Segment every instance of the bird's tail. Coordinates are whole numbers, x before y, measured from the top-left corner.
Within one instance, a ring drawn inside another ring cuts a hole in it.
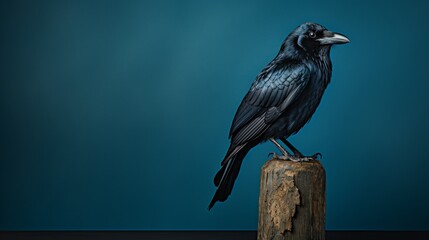
[[[250,148],[242,145],[237,147],[232,148],[231,147],[222,163],[222,168],[218,171],[214,179],[214,184],[218,187],[215,194],[210,203],[208,209],[210,210],[214,205],[218,201],[222,202],[226,200],[232,192],[233,186],[237,177],[243,160],[247,153],[249,152]]]

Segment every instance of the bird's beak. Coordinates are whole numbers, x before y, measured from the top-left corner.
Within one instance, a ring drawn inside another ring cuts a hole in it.
[[[350,41],[348,38],[341,34],[332,32],[330,31],[324,31],[323,33],[323,37],[318,39],[317,39],[320,43],[322,45],[343,44],[351,42]]]

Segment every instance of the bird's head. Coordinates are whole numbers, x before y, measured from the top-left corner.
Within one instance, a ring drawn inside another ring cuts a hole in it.
[[[318,24],[314,23],[304,23],[297,27],[293,32],[289,34],[284,43],[282,47],[281,51],[285,51],[290,53],[294,55],[312,55],[329,54],[329,50],[333,44],[342,44],[350,42],[348,38],[341,34],[329,31],[324,27]]]

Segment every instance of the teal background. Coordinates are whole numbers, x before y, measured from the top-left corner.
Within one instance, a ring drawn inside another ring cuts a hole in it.
[[[334,68],[332,81],[318,110],[309,124],[290,140],[306,154],[322,152],[327,175],[327,229],[335,230],[428,230],[429,198],[428,119],[429,115],[427,59],[429,55],[428,4],[423,1],[242,1],[162,1],[1,1],[0,6],[0,230],[32,230],[109,229],[113,230],[214,229],[256,229],[260,168],[267,159],[267,154],[276,150],[272,144],[262,144],[250,152],[244,162],[232,196],[209,212],[207,206],[215,190],[212,181],[228,146],[228,132],[235,110],[257,74],[276,54],[282,41],[293,28],[305,21],[314,21],[351,38],[351,44],[334,47],[331,54]]]

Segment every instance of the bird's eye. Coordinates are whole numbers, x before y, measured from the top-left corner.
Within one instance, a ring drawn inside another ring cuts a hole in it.
[[[311,38],[315,38],[316,36],[317,35],[313,32],[311,31],[310,30],[309,35]]]

